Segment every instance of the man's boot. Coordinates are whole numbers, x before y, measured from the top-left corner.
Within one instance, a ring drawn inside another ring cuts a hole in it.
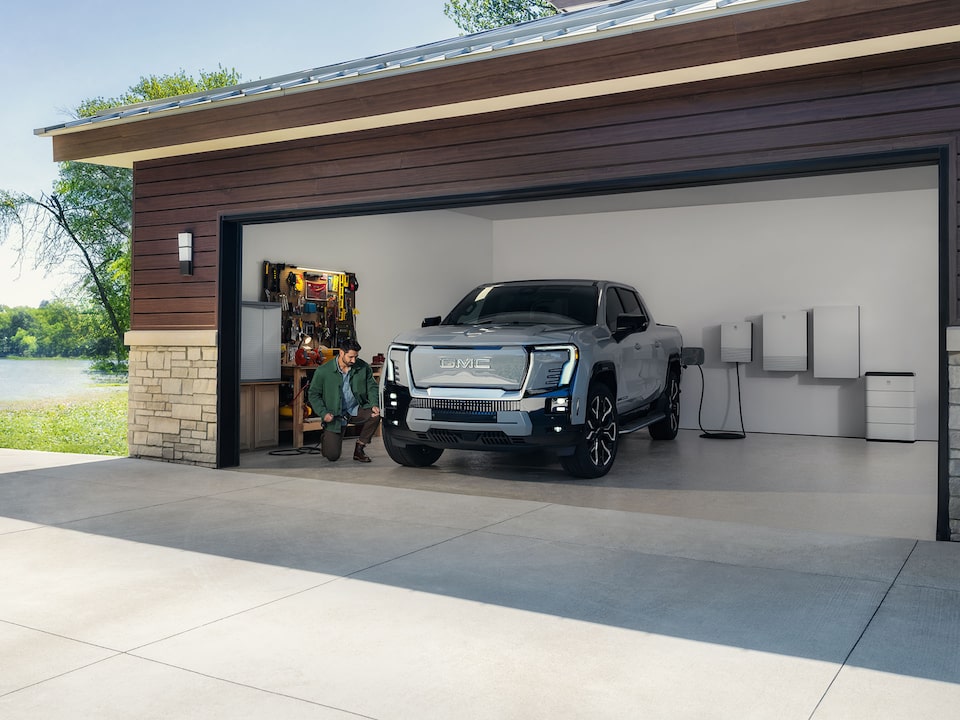
[[[364,453],[364,444],[357,442],[355,448],[353,458],[356,461],[364,463],[368,463],[372,460]]]

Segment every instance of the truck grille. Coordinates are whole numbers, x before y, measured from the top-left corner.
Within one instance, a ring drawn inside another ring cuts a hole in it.
[[[526,349],[520,346],[492,347],[483,348],[466,347],[417,346],[408,354],[412,385],[422,388],[440,387],[449,388],[492,388],[510,391],[519,390],[527,373],[528,357]]]
[[[469,443],[479,443],[489,446],[507,446],[526,445],[525,439],[520,437],[512,438],[501,431],[483,432],[471,432],[444,430],[431,430],[426,433],[418,433],[419,438],[428,442],[433,442],[450,446],[456,445],[464,442]]]
[[[495,400],[459,399],[411,398],[410,407],[449,411],[460,413],[469,413],[486,414],[504,411],[520,411],[520,400]]]

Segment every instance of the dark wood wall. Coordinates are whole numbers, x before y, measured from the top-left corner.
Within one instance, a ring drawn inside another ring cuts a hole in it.
[[[784,173],[801,170],[804,162],[939,147],[950,152],[949,187],[952,202],[948,221],[951,253],[956,253],[958,149],[960,128],[960,43],[951,45],[807,67],[452,120],[141,163],[135,169],[132,329],[217,328],[218,231],[221,217],[348,212],[351,207],[396,203],[432,208],[459,196],[487,195],[501,199],[512,194],[594,184],[645,187],[680,181],[709,181],[713,174],[731,168],[732,174],[747,178],[755,167],[775,165]],[[195,240],[195,275],[185,278],[178,273],[177,233],[192,230]],[[950,289],[950,323],[958,318],[957,291]],[[954,255],[950,270],[956,278]]]

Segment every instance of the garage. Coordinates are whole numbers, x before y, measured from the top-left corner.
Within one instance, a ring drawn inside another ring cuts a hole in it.
[[[937,382],[938,172],[926,166],[599,196],[250,225],[243,229],[243,299],[255,300],[261,291],[261,261],[268,257],[348,268],[359,276],[357,332],[369,355],[385,351],[397,329],[416,326],[422,317],[444,313],[470,288],[491,280],[622,276],[640,288],[656,320],[678,325],[687,344],[706,348],[703,376],[690,367],[683,379],[680,448],[660,449],[643,432],[626,437],[614,477],[593,483],[571,482],[550,454],[496,457],[454,451],[423,476],[378,470],[378,481],[455,492],[478,493],[731,521],[751,521],[792,528],[934,539],[936,503]],[[860,309],[860,368],[855,379],[818,379],[808,372],[764,371],[762,357],[763,312],[850,304]],[[863,373],[893,368],[916,368],[916,446],[863,447],[866,395]],[[755,361],[737,365],[720,361],[720,326],[727,320],[755,322],[758,337]],[[318,456],[278,463],[262,454],[242,454],[240,467],[325,477],[330,470]],[[740,433],[741,411],[751,441],[746,448],[701,447],[699,428]],[[383,463],[392,465],[380,446],[375,448]],[[915,289],[909,293],[890,292],[905,285]],[[307,435],[307,453],[317,436]]]
[[[172,107],[108,115],[72,127],[48,128],[56,157],[134,166],[136,186],[130,382],[143,369],[142,395],[130,403],[131,455],[224,467],[238,464],[239,303],[250,295],[254,266],[264,260],[343,266],[359,276],[357,331],[364,347],[381,352],[394,330],[446,309],[469,287],[491,278],[609,276],[638,286],[659,321],[680,325],[687,342],[708,349],[703,381],[693,372],[685,377],[682,415],[687,428],[735,429],[742,414],[747,431],[798,437],[863,438],[864,379],[815,378],[810,372],[770,372],[755,361],[738,366],[718,359],[723,324],[753,322],[754,358],[761,357],[764,314],[856,307],[859,317],[859,372],[914,372],[917,441],[936,445],[936,537],[957,535],[959,492],[950,472],[950,367],[957,352],[956,222],[958,7],[946,1],[743,1],[694,3],[621,2],[385,56],[242,86],[220,96],[186,98]],[[193,241],[193,275],[182,277],[177,270],[177,237],[183,232]],[[156,383],[166,372],[183,383]]]
[[[383,352],[397,331],[418,326],[423,317],[447,313],[472,287],[494,280],[579,277],[620,280],[637,286],[658,321],[679,326],[686,344],[707,348],[702,421],[708,429],[739,430],[735,367],[720,362],[720,326],[727,321],[753,321],[758,328],[757,362],[745,363],[741,371],[745,422],[756,432],[864,438],[864,373],[905,370],[916,373],[917,440],[937,441],[938,262],[939,256],[937,169],[928,166],[913,168],[464,208],[251,225],[243,230],[243,300],[260,298],[263,260],[274,259],[304,266],[345,267],[359,276],[357,333],[369,356]],[[860,307],[860,365],[856,380],[819,380],[810,372],[763,371],[761,315],[769,311],[811,310],[816,306]],[[681,416],[684,427],[697,429],[700,381],[695,371],[687,375]]]

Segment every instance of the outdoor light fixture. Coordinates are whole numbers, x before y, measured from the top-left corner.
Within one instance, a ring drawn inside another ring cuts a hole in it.
[[[193,275],[193,234],[188,232],[178,233],[179,261],[181,275]]]

